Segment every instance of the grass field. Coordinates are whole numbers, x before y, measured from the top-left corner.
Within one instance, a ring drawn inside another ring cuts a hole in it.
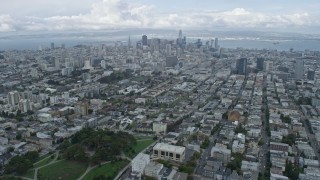
[[[90,180],[94,179],[95,176],[99,176],[102,175],[106,177],[109,177],[110,179],[114,179],[115,177],[121,169],[122,169],[130,162],[126,160],[122,160],[120,161],[119,161],[112,163],[105,164],[100,167],[97,167],[91,170],[83,179],[84,180]]]
[[[26,174],[23,175],[23,177],[27,177],[28,178],[33,179],[34,177],[35,170],[33,169],[29,169]]]
[[[74,180],[78,178],[85,172],[87,168],[87,164],[85,163],[76,162],[72,161],[62,160],[62,161],[52,164],[43,168],[39,169],[39,175],[46,178],[47,177],[49,177],[51,179],[70,180]]]
[[[39,158],[37,162],[36,163],[41,161],[42,160],[47,158],[51,156],[51,155],[55,155],[53,154],[47,154],[45,155],[44,155],[40,157]]]
[[[152,139],[142,139],[137,141],[137,145],[136,143],[133,147],[134,151],[135,149],[136,154],[137,154],[143,150],[154,142],[155,141],[151,138]]]
[[[135,137],[137,141],[137,143],[136,144],[132,146],[132,148],[134,151],[134,153],[130,151],[131,152],[126,152],[126,154],[127,156],[132,158],[134,157],[143,150],[154,142],[156,141],[152,139],[154,138],[153,137],[149,137],[145,136],[146,137],[140,136],[136,136],[138,137]]]
[[[34,163],[33,167],[35,168],[43,166],[51,162],[52,161],[54,160],[50,158],[52,157],[50,156],[49,156],[45,158],[35,163]],[[56,156],[54,154],[51,156]]]

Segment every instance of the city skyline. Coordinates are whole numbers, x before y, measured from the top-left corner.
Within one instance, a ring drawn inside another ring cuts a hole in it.
[[[193,0],[168,2],[170,1],[163,1],[159,2],[155,1],[137,0],[85,0],[78,4],[73,0],[67,2],[59,0],[55,1],[45,0],[44,1],[34,0],[24,2],[16,0],[1,3],[3,4],[0,8],[0,32],[61,31],[94,30],[121,29],[135,28],[190,29],[242,30],[251,30],[274,31],[289,32],[312,33],[316,33],[320,23],[319,19],[320,15],[318,11],[320,4],[318,1],[312,0],[307,3],[296,0],[288,2],[289,1],[254,1],[250,0],[221,2],[217,1],[203,1],[200,4]]]

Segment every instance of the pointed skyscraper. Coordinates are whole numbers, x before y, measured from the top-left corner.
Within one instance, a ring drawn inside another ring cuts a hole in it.
[[[131,39],[129,34],[128,44],[128,48],[132,47],[131,46]]]

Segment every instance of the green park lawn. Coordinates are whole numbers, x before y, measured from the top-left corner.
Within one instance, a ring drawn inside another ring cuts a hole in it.
[[[26,174],[23,175],[23,177],[27,177],[28,178],[33,179],[34,177],[35,170],[33,169],[29,169]]]
[[[33,167],[36,168],[43,166],[51,162],[52,161],[54,160],[51,158],[51,156],[47,156],[47,157],[42,159],[35,163],[34,163]],[[52,156],[53,156],[55,156],[53,153]]]
[[[114,162],[105,164],[99,167],[97,167],[91,170],[83,179],[84,180],[91,180],[95,178],[93,177],[100,176],[104,176],[109,179],[114,179],[120,170],[121,170],[130,162],[127,160],[122,160]]]
[[[136,155],[142,151],[154,142],[156,141],[151,137],[147,137],[137,136],[139,137],[135,137],[137,141],[136,141],[137,143],[136,144],[132,146],[132,150],[133,148],[134,152],[131,151],[127,152],[126,153],[127,156],[132,158],[136,156]]]
[[[137,140],[137,143],[132,147],[136,153],[137,154],[139,153],[150,145],[155,141],[151,138],[152,139],[143,139]]]
[[[78,178],[85,172],[87,168],[87,164],[85,163],[78,162],[72,161],[63,160],[45,167],[41,168],[38,173],[43,177],[47,177],[51,179],[70,180],[74,180]]]

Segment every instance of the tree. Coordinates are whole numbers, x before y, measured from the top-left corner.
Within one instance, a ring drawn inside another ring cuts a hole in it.
[[[9,174],[15,172],[21,175],[27,172],[28,170],[29,169],[33,167],[33,163],[37,160],[39,156],[38,152],[34,151],[31,151],[22,156],[17,156],[13,157],[10,161],[6,166],[5,171],[6,174]]]
[[[290,179],[294,180],[298,180],[299,178],[299,174],[302,170],[297,166],[293,164],[289,161],[286,161],[285,169],[286,170],[282,173]]]
[[[69,140],[64,140],[60,145],[58,148],[58,149],[63,150],[67,149],[70,145],[71,147],[71,142],[70,144]]]
[[[243,155],[239,153],[235,153],[231,155],[235,158],[232,161],[227,164],[227,168],[231,169],[232,170],[236,170],[239,175],[241,171],[241,165],[243,157]]]
[[[264,142],[261,138],[258,143],[259,146],[261,146],[265,143]]]
[[[18,133],[16,136],[17,141],[18,140],[21,140],[22,136],[21,133]]]
[[[79,144],[77,144],[72,146],[71,146],[67,148],[64,152],[64,157],[69,160],[73,160],[78,161],[85,162],[88,158],[85,152],[83,147]]]
[[[240,125],[236,127],[234,131],[236,134],[241,133],[245,135],[247,134],[247,130],[243,127],[242,128],[242,124],[240,124]]]
[[[205,149],[209,146],[210,142],[209,138],[207,137],[205,137],[205,139],[203,143],[202,143],[200,147],[204,149]]]
[[[296,136],[293,134],[288,134],[287,136],[283,136],[282,141],[280,142],[288,144],[291,146],[295,143]]]

